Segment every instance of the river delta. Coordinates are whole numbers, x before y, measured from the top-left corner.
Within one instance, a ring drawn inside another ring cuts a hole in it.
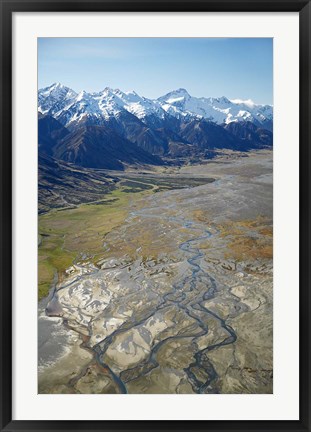
[[[53,210],[39,217],[39,271],[43,286],[52,286],[48,296],[39,301],[38,393],[81,393],[184,394],[273,393],[273,216],[272,151],[264,150],[240,154],[226,154],[200,165],[164,168],[160,170],[120,173],[120,188],[96,203],[84,204],[74,209]]]

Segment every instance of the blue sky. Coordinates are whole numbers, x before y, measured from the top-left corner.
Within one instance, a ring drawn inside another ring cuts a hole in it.
[[[118,88],[124,91],[133,90],[147,98],[156,98],[172,90],[183,87],[193,96],[210,96],[214,97],[225,96],[232,99],[251,99],[257,103],[273,104],[273,39],[269,38],[38,38],[38,84],[40,89],[57,81],[77,91],[84,90],[89,92],[102,90],[106,87]]]

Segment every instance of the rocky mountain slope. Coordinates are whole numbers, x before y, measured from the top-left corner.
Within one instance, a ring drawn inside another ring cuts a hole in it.
[[[135,92],[124,92],[107,88],[98,93],[76,92],[69,88],[58,83],[38,91],[39,131],[39,142],[40,152],[61,160],[73,163],[83,167],[122,170],[128,164],[146,164],[161,165],[169,160],[171,164],[186,159],[199,160],[213,156],[219,150],[226,149],[243,151],[271,147],[273,142],[272,128],[273,124],[273,108],[268,105],[257,105],[250,101],[231,101],[225,97],[217,98],[194,98],[184,89],[179,89],[155,100],[148,99],[139,95]]]
[[[103,194],[111,192],[114,188],[119,179],[109,175],[105,172],[88,168],[87,169],[55,159],[47,155],[39,154],[38,167],[38,214],[44,213],[54,208],[73,207],[82,203],[96,201],[102,198]]]

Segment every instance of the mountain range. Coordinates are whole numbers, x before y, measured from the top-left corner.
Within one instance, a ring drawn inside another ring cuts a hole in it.
[[[253,149],[268,148],[273,145],[273,107],[269,105],[258,105],[251,101],[231,100],[225,97],[215,98],[193,97],[186,90],[181,88],[156,99],[149,99],[139,95],[135,91],[127,92],[106,87],[102,92],[90,93],[83,91],[79,93],[59,83],[38,90],[38,130],[39,152],[51,158],[87,168],[100,168],[116,170],[122,170],[128,165],[160,165],[166,163],[181,163],[185,161],[196,161],[211,157],[223,149],[246,151]]]

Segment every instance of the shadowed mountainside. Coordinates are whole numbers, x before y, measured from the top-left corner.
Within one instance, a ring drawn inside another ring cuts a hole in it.
[[[81,203],[86,202],[95,201],[102,198],[103,194],[113,190],[118,179],[108,175],[99,170],[86,169],[61,161],[56,160],[49,156],[40,154],[38,162],[38,208],[39,214],[48,211],[52,208],[73,207]]]

